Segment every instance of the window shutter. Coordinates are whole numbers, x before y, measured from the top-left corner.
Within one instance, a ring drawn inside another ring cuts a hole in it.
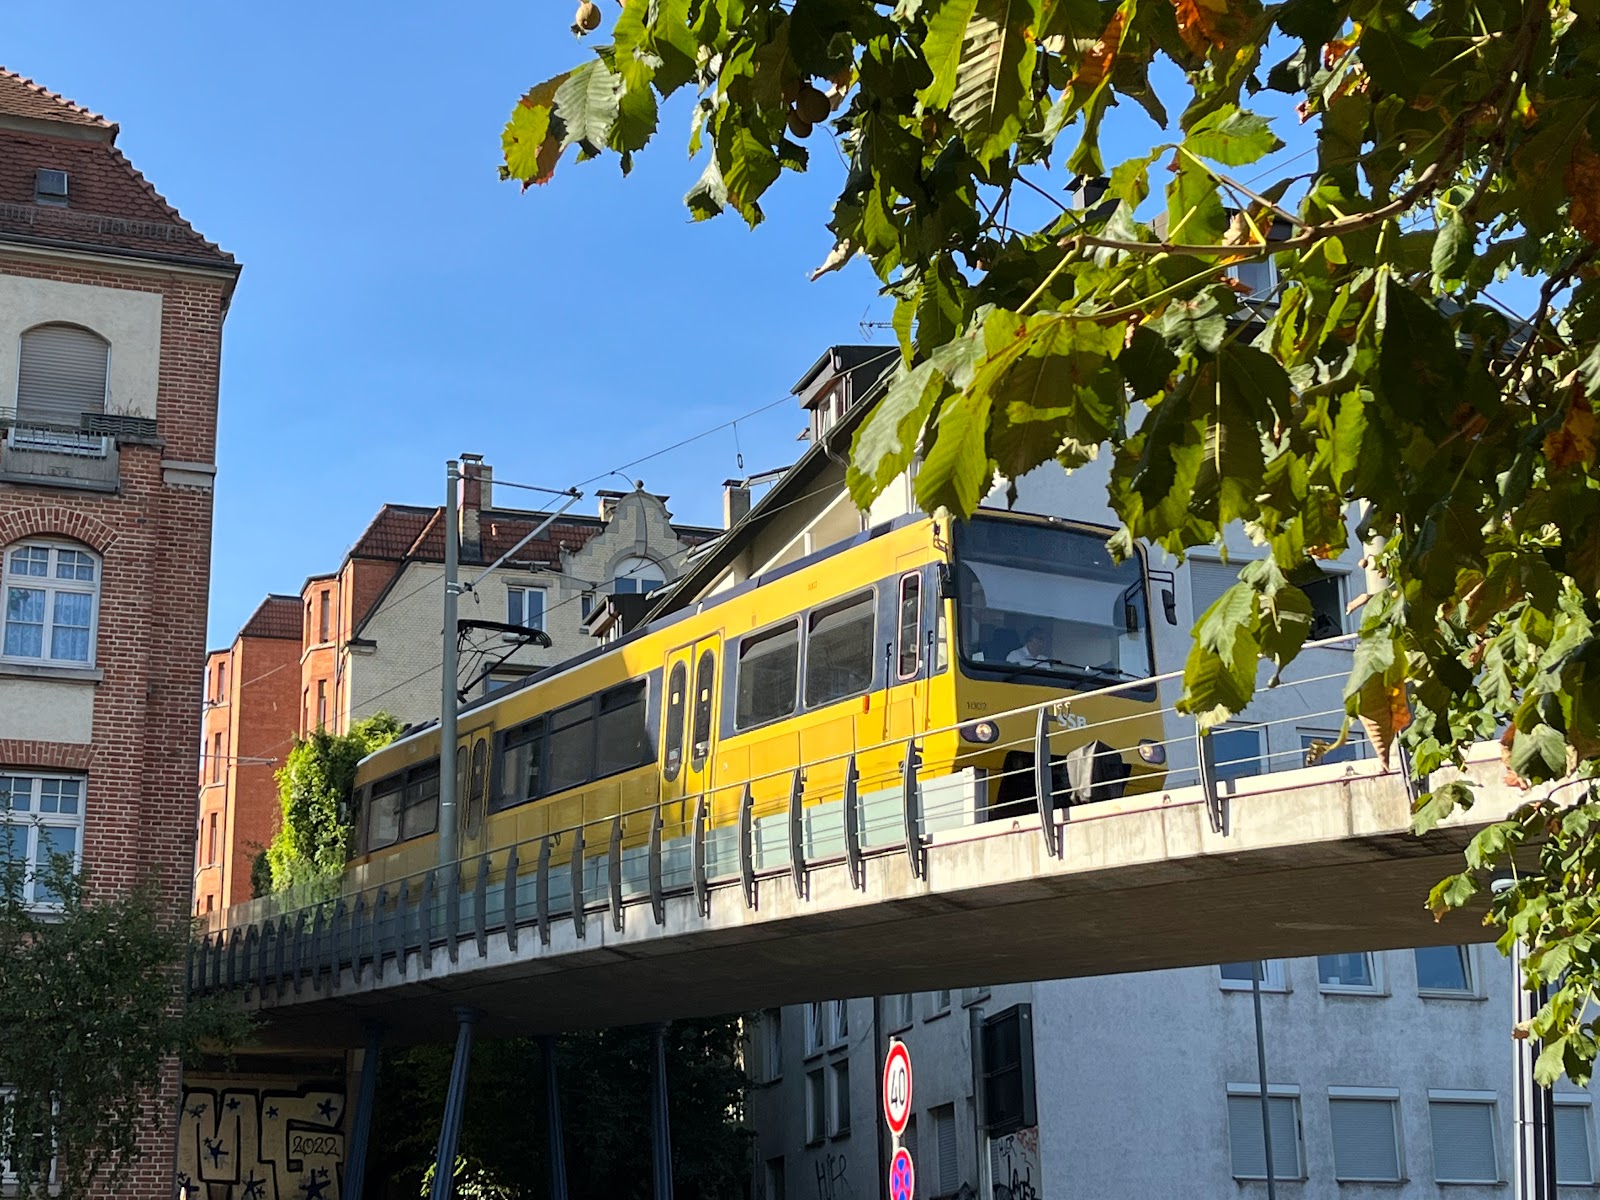
[[[105,413],[109,345],[92,332],[77,327],[57,324],[37,327],[24,333],[21,338],[17,409],[18,423],[26,427],[42,426],[78,431],[81,413]]]
[[[1594,1183],[1588,1130],[1590,1106],[1586,1104],[1558,1104],[1554,1107],[1557,1181],[1561,1184],[1590,1185]]]
[[[1227,1098],[1232,1173],[1235,1177],[1264,1179],[1266,1175],[1265,1149],[1262,1137],[1260,1100],[1257,1094],[1230,1094]],[[1275,1179],[1292,1179],[1300,1176],[1297,1106],[1294,1097],[1269,1096],[1269,1115],[1273,1152],[1273,1171]]]
[[[956,1129],[953,1106],[945,1105],[933,1111],[937,1145],[939,1195],[953,1194],[959,1186],[959,1172]]]
[[[1196,622],[1212,604],[1230,587],[1237,582],[1242,563],[1235,562],[1226,564],[1216,561],[1194,558],[1189,559],[1190,582],[1194,617]]]
[[[1494,1108],[1492,1104],[1475,1102],[1448,1102],[1436,1101],[1429,1104],[1436,1181],[1498,1182],[1498,1174],[1493,1135]]]
[[[1386,1099],[1332,1098],[1329,1103],[1336,1177],[1341,1180],[1398,1181],[1400,1176],[1395,1130],[1394,1102]]]

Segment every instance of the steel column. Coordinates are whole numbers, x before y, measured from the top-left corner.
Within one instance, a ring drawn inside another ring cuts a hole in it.
[[[672,1162],[666,1072],[665,1047],[666,1024],[653,1027],[652,1110],[652,1160],[654,1191],[654,1200],[673,1200]]]
[[[545,1072],[547,1104],[547,1129],[551,1200],[568,1200],[567,1179],[564,1151],[564,1138],[554,1036],[545,1035],[540,1040]]]
[[[453,1169],[464,1104],[474,1027],[480,1015],[477,1009],[459,1007],[453,1010],[458,1022],[457,1038],[436,1154],[435,1171],[429,1200],[451,1200],[453,1193]]]
[[[367,1043],[364,1051],[356,1105],[352,1120],[342,1194],[349,1200],[361,1200],[372,1117],[376,1096],[376,1089],[382,1040],[382,1026],[375,1021],[367,1024]]]

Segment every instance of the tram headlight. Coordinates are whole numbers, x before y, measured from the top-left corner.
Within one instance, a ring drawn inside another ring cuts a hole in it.
[[[992,744],[998,740],[999,730],[995,722],[987,720],[963,723],[959,728],[959,733],[964,740],[985,745]]]
[[[1162,743],[1149,739],[1141,739],[1136,750],[1141,760],[1150,765],[1157,766],[1162,766],[1166,764],[1167,756],[1165,747]]]

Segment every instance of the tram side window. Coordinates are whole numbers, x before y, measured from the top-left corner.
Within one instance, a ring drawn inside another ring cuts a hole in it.
[[[596,743],[596,778],[649,763],[654,757],[646,721],[646,689],[643,680],[610,690],[600,696]]]
[[[872,683],[874,620],[872,592],[866,592],[814,611],[809,617],[806,674],[806,703],[809,708],[868,691]]]
[[[408,840],[434,831],[437,824],[439,792],[439,765],[435,763],[414,768],[408,774],[400,819],[400,840]]]
[[[544,719],[540,717],[508,731],[505,737],[501,753],[500,792],[493,804],[494,811],[499,811],[525,802],[539,795],[540,783],[541,750],[543,739]]]
[[[663,765],[664,778],[669,782],[676,779],[681,767],[683,752],[682,744],[685,721],[687,678],[686,664],[679,662],[672,669],[668,685],[668,703],[664,737],[665,755]]]
[[[921,620],[920,575],[908,574],[901,578],[899,598],[897,674],[899,679],[909,679],[916,675],[919,665],[920,652]]]
[[[795,711],[798,674],[799,626],[797,621],[790,621],[773,629],[741,640],[738,655],[735,725],[741,729],[759,725],[791,714]]]
[[[404,774],[398,774],[374,784],[368,809],[368,831],[367,850],[376,850],[393,844],[399,839],[400,823],[400,811],[404,788]]]
[[[552,794],[589,781],[594,757],[594,726],[592,720],[592,701],[587,700],[554,712],[549,719],[548,775],[545,781],[545,791]]]

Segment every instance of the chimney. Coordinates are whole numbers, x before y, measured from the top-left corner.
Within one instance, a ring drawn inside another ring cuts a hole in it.
[[[746,481],[729,479],[723,481],[723,509],[724,529],[731,529],[747,516],[751,508],[751,490]]]
[[[480,515],[482,508],[489,507],[492,482],[491,469],[483,463],[483,456],[479,454],[461,453],[462,472],[459,511],[459,519],[462,560],[470,562],[482,561]]]
[[[1086,213],[1094,219],[1108,218],[1118,202],[1114,198],[1107,202],[1105,198],[1110,186],[1110,179],[1104,176],[1081,175],[1075,180],[1076,186],[1069,184],[1068,188],[1072,193],[1071,206],[1074,210]]]

